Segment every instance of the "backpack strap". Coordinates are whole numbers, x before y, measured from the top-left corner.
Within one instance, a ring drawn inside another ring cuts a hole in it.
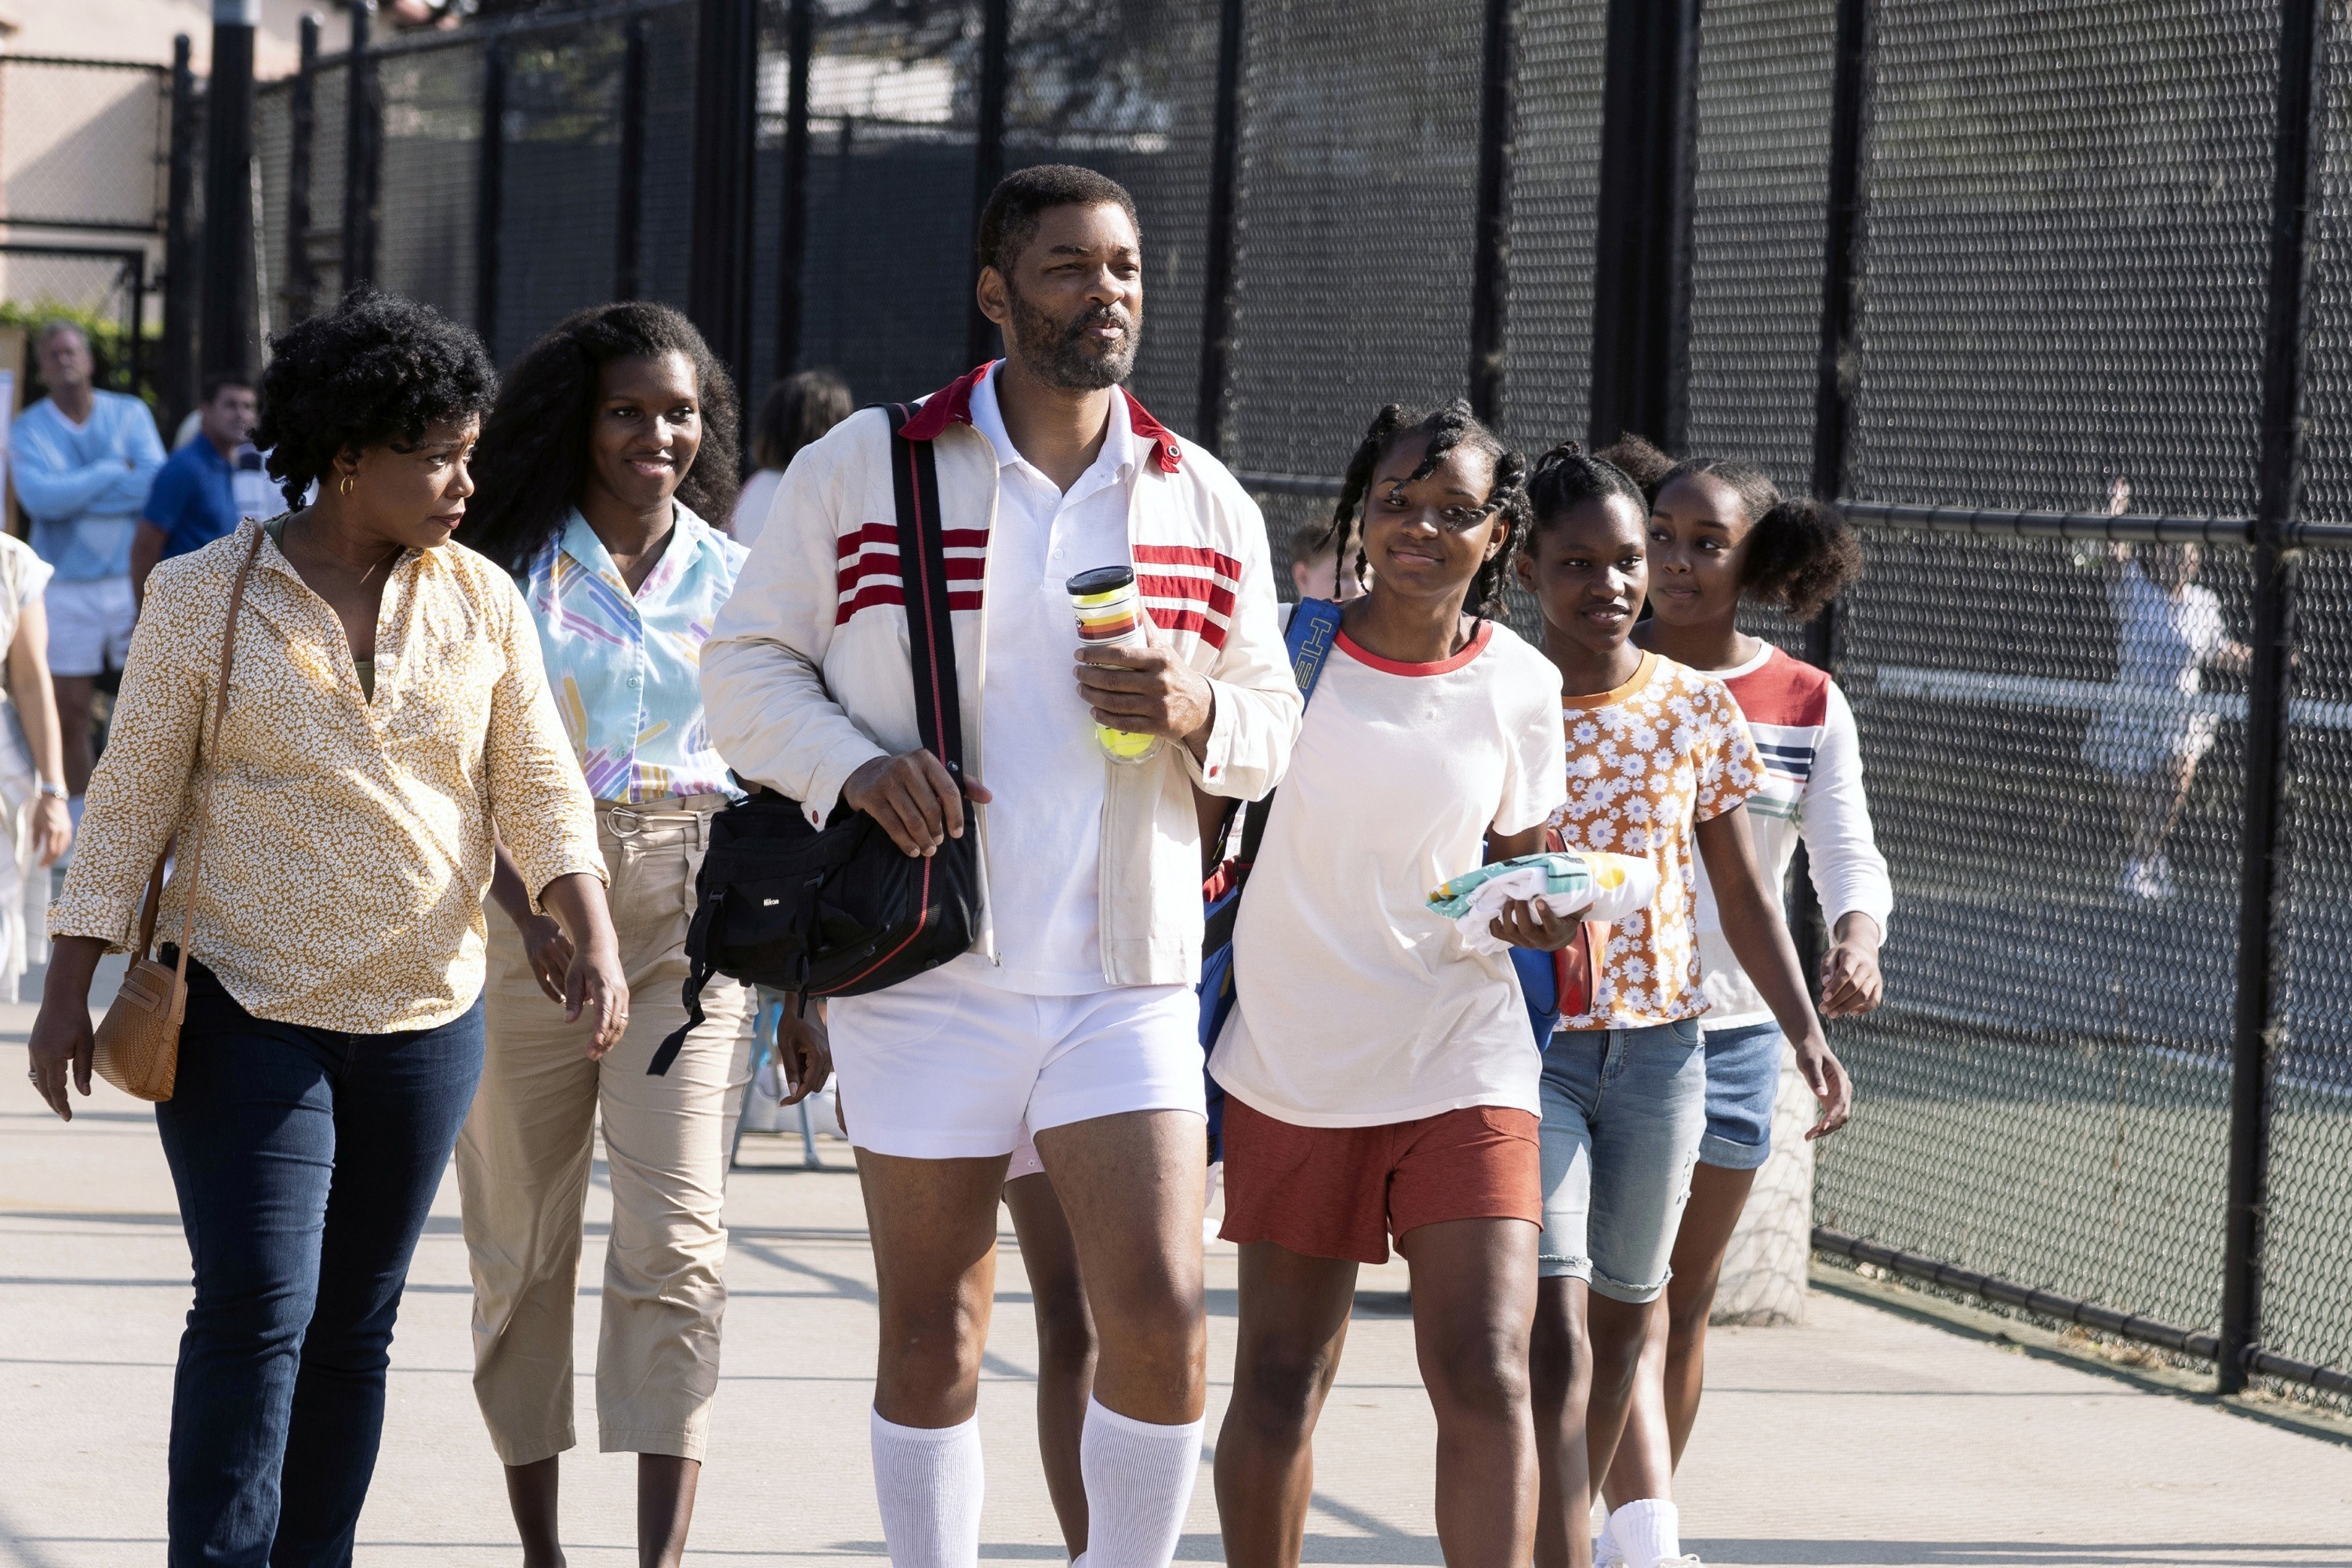
[[[1332,648],[1340,625],[1340,606],[1333,601],[1308,599],[1296,605],[1286,635],[1286,643],[1303,704],[1310,699]],[[1275,792],[1270,789],[1265,797],[1248,804],[1244,811],[1241,843],[1236,858],[1237,870],[1254,864],[1265,832]]]

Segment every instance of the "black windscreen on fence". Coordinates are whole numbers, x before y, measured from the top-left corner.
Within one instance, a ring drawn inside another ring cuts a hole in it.
[[[1469,350],[1481,22],[1477,0],[1442,0],[1381,12],[1377,39],[1367,33],[1365,9],[1346,0],[1284,0],[1250,5],[1244,47],[1228,460],[1246,470],[1336,476],[1382,403],[1428,404],[1463,392]]]
[[[802,362],[839,371],[861,403],[920,396],[963,373],[971,273],[979,6],[962,3],[915,8],[904,14],[881,6],[825,19],[817,31],[810,89],[810,154]]]
[[[1759,464],[1793,495],[1826,468],[1863,527],[1868,571],[1819,632],[1759,612],[1765,636],[1832,658],[1858,719],[1874,812],[1896,888],[1881,1012],[1832,1030],[1860,1086],[1854,1125],[1820,1149],[1822,1246],[2050,1292],[2051,1310],[2210,1356],[2218,1328],[2259,1350],[2237,1366],[2344,1396],[2352,1383],[2352,532],[2301,525],[2352,522],[2352,45],[2338,16],[2318,57],[2307,241],[2277,223],[2282,72],[2315,0],[1962,6],[1916,0],[1711,0],[1687,52],[1688,183],[1625,221],[1661,224],[1655,255],[1683,254],[1684,445]],[[488,328],[504,363],[565,311],[623,292],[688,305],[704,133],[750,141],[749,321],[736,348],[747,405],[791,368],[837,369],[861,402],[920,395],[970,366],[979,172],[1070,161],[1119,178],[1137,198],[1147,283],[1138,396],[1260,492],[1280,588],[1375,409],[1469,395],[1474,351],[1499,352],[1502,428],[1531,449],[1587,431],[1596,381],[1596,281],[1621,235],[1596,227],[1613,118],[1610,0],[649,0],[474,27],[377,50],[380,184],[375,278]],[[262,274],[278,322],[331,300],[345,275],[346,65],[314,70],[308,233],[289,233],[287,186],[298,163],[291,83],[261,89]],[[753,124],[698,126],[700,19],[761,2]],[[2248,866],[2278,868],[2268,1011],[2238,1006]],[[2284,719],[2249,645],[2268,605],[2292,612]],[[2271,738],[2284,749],[2283,815],[2263,858],[2261,780]],[[2266,454],[2305,466],[2301,504],[2261,482]],[[2265,390],[2300,400],[2304,427],[2263,429]],[[2301,314],[2273,318],[2273,279],[2305,277]],[[1504,327],[1473,344],[1482,267]],[[2269,1100],[2232,1102],[2233,1071],[2258,1062]],[[1481,170],[1502,170],[1505,206],[1482,208]],[[2277,576],[2255,540],[2301,544]],[[1513,624],[1539,636],[1533,605],[1514,595]]]
[[[1759,464],[1791,491],[1803,489],[1811,472],[1822,309],[1822,273],[1828,183],[1834,0],[1720,0],[1706,7],[1700,45],[1687,444],[1696,452],[1735,454]]]
[[[1855,493],[1876,499],[2098,510],[2117,478],[2129,481],[2134,510],[2179,515],[2252,510],[2266,289],[2279,8],[2246,0],[2155,0],[2130,7],[2128,28],[2105,5],[1954,6],[1937,0],[1891,0],[1877,5],[1877,67],[1872,114],[1863,350],[1858,373]]]
[[[484,112],[484,51],[460,47],[383,61],[377,73],[383,101],[383,176],[385,190],[399,196],[382,205],[377,277],[382,286],[462,318],[472,318],[477,306],[477,225]],[[534,185],[528,179],[519,182],[508,200],[519,208],[527,205]],[[572,187],[594,189],[593,182],[565,181],[565,195],[576,200]],[[509,122],[517,103],[509,88]]]

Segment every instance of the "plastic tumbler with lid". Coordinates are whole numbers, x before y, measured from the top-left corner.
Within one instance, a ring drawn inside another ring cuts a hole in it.
[[[1096,568],[1070,577],[1066,583],[1082,645],[1097,647],[1142,647],[1149,643],[1139,604],[1134,571],[1126,565]],[[1115,763],[1139,763],[1152,757],[1160,744],[1160,737],[1120,731],[1098,724],[1094,727],[1099,745]]]

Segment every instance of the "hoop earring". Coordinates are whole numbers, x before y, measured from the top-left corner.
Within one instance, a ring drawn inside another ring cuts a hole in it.
[[[340,487],[340,494],[347,496],[352,492],[353,485],[353,477],[348,473],[341,477]]]

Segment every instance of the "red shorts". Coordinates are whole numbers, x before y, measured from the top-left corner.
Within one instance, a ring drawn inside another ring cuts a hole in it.
[[[1300,1255],[1377,1264],[1389,1260],[1388,1240],[1423,1225],[1470,1218],[1510,1218],[1542,1226],[1542,1193],[1538,1118],[1519,1110],[1472,1106],[1403,1123],[1360,1127],[1305,1127],[1276,1120],[1227,1095],[1223,1122],[1225,1208],[1221,1237],[1239,1243],[1273,1242]]]

